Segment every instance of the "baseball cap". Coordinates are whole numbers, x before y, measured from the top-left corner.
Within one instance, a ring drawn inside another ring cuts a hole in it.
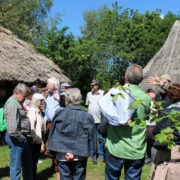
[[[167,74],[163,74],[160,78],[161,79],[165,79],[169,81],[171,81],[171,76]]]
[[[71,85],[67,83],[62,83],[60,87],[62,88],[63,87],[70,87]]]

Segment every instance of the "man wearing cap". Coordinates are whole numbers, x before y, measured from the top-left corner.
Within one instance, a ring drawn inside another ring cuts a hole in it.
[[[161,106],[162,106],[163,109],[169,106],[170,104],[170,102],[168,94],[166,90],[165,90],[162,86],[161,89],[159,93],[157,95],[155,99],[155,101],[160,102],[164,101]],[[167,84],[171,83],[171,79],[170,75],[167,74],[163,74],[160,78],[162,82],[165,82],[163,83]]]
[[[62,83],[60,87],[60,94],[56,94],[58,93],[54,94],[54,98],[59,101],[59,103],[61,107],[65,107],[66,106],[65,103],[65,97],[66,91],[70,86],[71,88],[71,85],[67,83]]]

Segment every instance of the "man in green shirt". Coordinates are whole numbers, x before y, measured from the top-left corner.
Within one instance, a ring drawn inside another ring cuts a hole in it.
[[[141,176],[142,168],[144,164],[144,158],[146,150],[146,142],[145,138],[146,126],[140,126],[134,125],[132,128],[128,125],[122,125],[120,126],[109,126],[108,131],[106,142],[106,149],[107,147],[106,156],[106,163],[105,176],[106,180],[118,180],[121,174],[121,170],[124,165],[125,175],[125,180],[140,180]],[[141,66],[135,64],[131,64],[127,69],[125,75],[125,84],[129,84],[129,88],[134,98],[137,100],[143,99],[143,106],[142,104],[137,107],[137,110],[133,116],[132,121],[136,118],[143,120],[145,120],[146,114],[148,113],[150,104],[150,97],[137,86],[143,79],[143,71]]]

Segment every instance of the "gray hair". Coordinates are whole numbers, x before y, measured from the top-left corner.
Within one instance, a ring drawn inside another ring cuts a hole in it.
[[[28,93],[30,89],[29,87],[22,83],[18,83],[15,88],[14,87],[13,93],[18,92],[16,93],[22,94],[24,92]]]
[[[131,64],[127,69],[125,74],[126,74],[128,81],[130,84],[134,84],[137,85],[142,81],[143,77],[143,70],[141,66],[136,64]]]
[[[60,83],[58,79],[54,77],[52,77],[46,81],[52,85],[55,85],[55,88],[58,89],[59,89],[60,85]]]
[[[35,93],[32,97],[31,102],[31,107],[32,107],[36,108],[37,106],[37,102],[40,100],[44,100],[44,99],[43,95],[39,93]]]
[[[99,87],[100,87],[100,81],[98,80],[92,80],[91,83],[93,83]]]
[[[79,105],[81,101],[82,97],[80,90],[77,88],[70,88],[68,89],[67,90],[65,96],[66,100],[68,103],[68,105]]]

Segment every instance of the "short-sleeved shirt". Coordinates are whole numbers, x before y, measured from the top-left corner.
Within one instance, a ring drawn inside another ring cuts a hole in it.
[[[89,113],[93,116],[95,123],[100,123],[101,121],[101,112],[98,104],[98,100],[100,100],[103,96],[104,91],[100,90],[96,93],[95,93],[92,91],[88,92],[86,99],[86,104],[88,107],[88,113]]]
[[[146,150],[146,134],[145,136],[146,130],[146,126],[142,126],[140,127],[136,125],[135,124],[132,128],[128,125],[124,125],[120,126],[109,126],[108,131],[106,142],[106,146],[109,152],[114,156],[119,158],[136,160],[137,159],[141,159],[144,157]],[[133,120],[135,118],[145,120],[146,114],[148,113],[150,104],[150,97],[137,86],[135,85],[130,85],[129,88],[134,98],[138,100],[140,99],[144,99],[144,107],[143,105],[139,105],[136,112],[134,118],[131,119]]]

